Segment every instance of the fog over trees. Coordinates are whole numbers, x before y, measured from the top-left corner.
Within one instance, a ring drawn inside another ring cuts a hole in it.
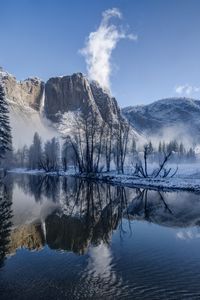
[[[29,147],[25,145],[19,149],[12,149],[12,140],[8,106],[5,96],[3,85],[0,83],[0,159],[1,167],[6,168],[26,168],[30,170],[42,170],[46,172],[56,172],[65,171],[72,168],[77,172],[83,174],[93,174],[114,171],[120,174],[126,173],[128,168],[135,176],[142,177],[161,177],[173,176],[174,171],[167,167],[167,163],[195,162],[197,158],[194,147],[186,148],[182,142],[178,143],[175,139],[169,142],[161,141],[155,145],[150,141],[143,145],[138,144],[129,124],[122,118],[117,124],[111,120],[108,122],[99,119],[97,114],[89,109],[83,113],[78,113],[70,130],[64,131],[61,141],[55,137],[50,140],[43,142],[39,134],[35,132],[32,143]],[[153,170],[149,171],[149,166],[155,163],[158,165]],[[67,128],[68,124],[62,124]]]
[[[116,171],[119,175],[126,173],[127,167],[135,176],[142,177],[162,177],[173,176],[176,171],[166,167],[168,162],[176,163],[187,162],[193,162],[197,159],[193,147],[187,148],[181,143],[173,140],[168,143],[161,141],[155,146],[151,141],[143,145],[137,145],[137,142],[132,133],[130,125],[123,120],[119,124],[100,122],[95,114],[90,113],[86,114],[79,114],[79,118],[76,117],[72,130],[66,132],[60,141],[56,138],[43,142],[37,131],[33,137],[33,141],[30,147],[25,146],[17,150],[12,152],[12,167],[42,170],[46,172],[53,172],[66,171],[73,168],[77,172],[83,174],[94,174],[102,172]],[[149,171],[150,164],[158,164],[153,170]]]

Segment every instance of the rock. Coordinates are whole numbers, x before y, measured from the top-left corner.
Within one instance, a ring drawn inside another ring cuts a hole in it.
[[[120,108],[119,107],[115,98],[111,96],[109,92],[102,89],[98,83],[94,81],[92,81],[90,85],[95,102],[98,107],[100,114],[102,118],[106,123],[111,121],[114,123],[118,122],[122,117],[121,116]]]
[[[1,77],[5,87],[5,92],[8,99],[12,106],[13,105],[18,104],[18,105],[31,107],[32,108],[37,111],[39,111],[43,100],[44,86],[44,82],[37,78],[29,78],[23,81],[17,81],[15,77],[6,72],[1,71],[0,73],[0,77]]]
[[[55,77],[51,78],[45,83],[41,80],[37,78],[29,78],[23,81],[17,81],[15,77],[1,69],[0,72],[0,78],[3,82],[7,99],[10,106],[11,118],[11,126],[15,129],[13,130],[14,144],[16,145],[25,143],[30,144],[34,131],[38,131],[44,140],[50,136],[48,129],[53,127],[59,135],[64,134],[59,125],[63,123],[63,118],[65,113],[70,113],[67,117],[66,125],[64,121],[64,130],[71,130],[70,123],[70,117],[77,117],[76,113],[79,112],[86,114],[90,111],[94,113],[100,121],[105,121],[106,123],[119,124],[123,118],[119,107],[115,98],[112,97],[109,92],[101,88],[97,82],[90,82],[87,77],[80,73],[76,73],[70,76]],[[23,136],[23,141],[19,140],[18,127],[28,128]],[[132,130],[134,136],[138,139],[138,133]]]
[[[58,122],[61,116],[66,112],[77,112],[75,111],[87,112],[90,110],[98,115],[102,119],[106,122],[118,122],[121,118],[120,110],[118,106],[117,102],[115,98],[111,97],[109,93],[101,88],[97,82],[90,82],[82,73],[78,73],[71,76],[67,76],[50,78],[47,82],[45,86],[45,110],[46,116],[54,122]]]
[[[45,104],[44,108],[47,118],[55,122],[59,121],[59,117],[66,112],[73,111],[80,111],[85,112],[89,110],[95,111],[99,114],[98,109],[94,100],[90,85],[87,79],[80,72],[71,76],[67,76],[50,78],[47,82],[45,86]]]

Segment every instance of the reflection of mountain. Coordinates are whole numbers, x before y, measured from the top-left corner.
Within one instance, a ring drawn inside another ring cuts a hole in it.
[[[39,188],[41,193],[38,194],[38,185],[35,186],[36,194],[34,191],[32,180],[36,180],[34,176],[30,176],[29,180],[25,176],[21,176],[21,182],[18,177],[17,183],[25,192],[28,197],[28,194],[35,197],[39,195],[41,201],[34,204],[40,207],[40,218],[38,217],[35,222],[30,214],[30,209],[26,208],[28,219],[22,221],[26,224],[17,223],[10,236],[9,252],[14,253],[18,247],[25,247],[30,250],[39,249],[46,243],[50,248],[54,249],[72,251],[79,254],[84,253],[88,249],[89,245],[99,245],[103,242],[107,244],[109,243],[112,232],[117,226],[121,218],[123,210],[125,206],[125,192],[124,188],[117,187],[113,187],[109,185],[79,180],[72,178],[61,178],[56,180],[50,177],[43,177]],[[44,197],[48,197],[50,182],[51,184],[51,190],[56,190],[60,198],[56,200],[58,204],[53,206],[54,196],[47,205],[48,201],[44,204]]]
[[[44,245],[44,235],[41,224],[26,224],[28,225],[23,225],[18,227],[11,231],[10,238],[9,249],[9,253],[11,253],[15,252],[17,248],[21,248],[22,247],[26,248],[30,250],[37,250],[41,249]]]
[[[50,248],[63,250],[72,251],[76,253],[84,253],[86,248],[88,247],[88,242],[90,235],[90,231],[84,223],[80,218],[70,217],[64,215],[60,217],[54,214],[47,217],[46,222],[46,241]]]
[[[101,185],[91,182],[79,181],[78,196],[74,193],[74,200],[79,199],[74,205],[76,205],[76,209],[74,211],[70,209],[68,211],[68,215],[65,214],[59,215],[55,213],[48,216],[45,222],[46,226],[46,241],[49,246],[54,249],[62,249],[75,252],[76,253],[84,253],[90,244],[95,245],[99,245],[102,241],[105,243],[109,243],[112,231],[112,230],[116,228],[118,223],[121,218],[125,203],[124,202],[124,189],[122,188],[115,189],[108,185]],[[70,202],[68,202],[70,208],[71,207]]]
[[[126,188],[82,180],[71,177],[65,178],[61,177],[33,176],[20,176],[16,180],[17,186],[15,186],[13,201],[13,208],[14,216],[12,220],[14,225],[11,232],[7,232],[10,237],[9,246],[7,241],[5,252],[14,253],[17,248],[24,247],[30,250],[39,250],[46,244],[52,249],[71,251],[80,254],[86,253],[90,245],[97,246],[109,244],[113,231],[117,228],[121,221],[123,216],[128,216],[128,219],[144,220],[165,226],[174,227],[186,227],[199,226],[200,222],[200,203],[198,194],[183,192],[161,192],[149,190],[133,189]],[[10,206],[6,210],[11,211]],[[21,190],[19,194],[19,186]]]
[[[40,182],[37,176],[28,176],[20,175],[16,181],[18,187],[25,192],[25,198],[20,205],[19,201],[14,204],[14,211],[18,214],[22,214],[21,217],[14,216],[14,228],[10,234],[9,253],[14,253],[17,248],[24,247],[30,250],[37,250],[42,248],[46,244],[53,249],[72,251],[80,254],[85,253],[90,245],[99,245],[103,242],[107,244],[109,243],[112,231],[116,228],[118,223],[121,218],[123,210],[125,206],[125,192],[124,188],[117,188],[109,185],[79,180],[72,178],[64,178],[40,176]],[[37,209],[33,207],[33,200],[35,197],[35,206]],[[17,189],[18,194],[22,200],[22,196]],[[22,223],[19,219],[23,219]],[[27,199],[29,195],[30,199]],[[20,206],[20,209],[16,208]]]
[[[137,220],[146,220],[146,221],[165,226],[174,227],[183,227],[200,226],[200,195],[192,193],[186,192],[166,192],[162,192],[147,190],[138,190],[138,194],[129,205],[126,212],[129,216]]]

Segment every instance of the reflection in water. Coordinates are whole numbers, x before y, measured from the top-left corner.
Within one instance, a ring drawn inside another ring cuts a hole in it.
[[[108,280],[111,276],[112,266],[112,256],[109,247],[102,242],[101,244],[100,244],[96,247],[91,248],[89,251],[89,258],[88,269],[88,273],[90,276],[108,278]]]
[[[27,176],[26,174],[21,174],[20,176],[16,176],[15,180],[19,187],[23,189],[24,193],[28,195],[34,196],[35,201],[37,202],[41,201],[44,196],[49,199],[55,202],[58,200],[60,189],[60,185],[59,187],[60,180],[58,176],[54,176],[36,175],[31,175]]]
[[[142,189],[126,189],[122,187],[75,179],[71,177],[67,178],[62,178],[55,176],[49,176],[21,175],[16,177],[15,182],[15,191],[18,186],[28,196],[34,197],[36,203],[40,203],[35,213],[33,209],[33,204],[23,210],[23,215],[27,216],[27,220],[19,216],[17,223],[15,215],[13,219],[14,222],[12,231],[10,232],[12,212],[11,211],[11,203],[12,185],[8,181],[1,185],[1,246],[1,256],[4,257],[6,252],[14,253],[18,247],[24,247],[30,250],[40,249],[46,244],[52,249],[71,251],[75,253],[82,254],[86,253],[90,245],[96,246],[96,248],[89,251],[92,263],[96,251],[100,252],[105,259],[104,254],[109,258],[110,256],[108,248],[111,239],[112,233],[117,227],[123,235],[122,216],[128,219],[143,220],[165,226],[174,227],[199,227],[200,221],[200,210],[199,195],[185,192],[176,192],[171,193]],[[199,237],[199,231],[195,234],[187,229],[185,232],[183,230],[177,233],[178,238],[183,239]],[[24,202],[23,206],[31,204],[28,201]],[[16,208],[19,203],[15,203]],[[10,193],[8,193],[8,184]],[[19,220],[23,220],[21,224]]]
[[[174,228],[179,227],[194,227],[200,225],[200,195],[198,194],[186,192],[164,192],[149,190],[144,190],[138,189],[137,194],[129,204],[127,210],[125,211],[126,215],[127,215],[133,219],[140,220],[145,220],[149,222],[165,226],[174,227]]]
[[[8,254],[9,244],[9,238],[11,230],[12,223],[11,221],[12,215],[12,211],[11,207],[12,203],[12,183],[11,181],[7,182],[8,185],[5,184],[2,178],[0,180],[0,267],[3,266],[6,255],[7,252]],[[9,188],[8,190],[8,186],[9,184]]]
[[[37,250],[41,249],[44,245],[44,235],[41,224],[25,224],[27,225],[22,225],[12,230],[10,237],[9,252],[12,253],[17,249],[22,247],[26,248],[30,250]]]
[[[123,188],[115,188],[108,185],[85,181],[72,178],[61,178],[54,176],[50,177],[46,176],[29,176],[21,175],[16,177],[15,184],[15,200],[13,205],[14,215],[12,219],[11,208],[11,201],[7,201],[8,196],[7,189],[12,190],[12,186],[7,182],[1,185],[2,194],[1,201],[1,227],[2,237],[5,241],[1,241],[2,249],[2,255],[8,253],[14,253],[18,248],[23,247],[32,250],[40,250],[46,243],[52,249],[72,251],[79,254],[85,253],[90,245],[98,246],[102,243],[109,244],[112,232],[116,228],[122,217],[123,211],[126,205],[125,196],[125,192]],[[11,227],[11,217],[13,224],[11,233],[7,228]],[[34,204],[31,197],[36,200]],[[26,197],[19,191],[23,191]]]
[[[199,277],[198,270],[199,262],[198,240],[200,236],[200,203],[199,194],[184,192],[168,192],[126,188],[82,180],[71,177],[66,178],[53,176],[17,175],[12,183],[11,175],[0,186],[0,261],[1,267],[0,292],[5,291],[5,299],[20,299],[21,293],[20,285],[26,289],[24,299],[52,299],[99,299],[113,299],[113,295],[118,299],[161,299],[161,295],[165,295],[164,299],[170,299],[171,295],[175,296],[179,299],[192,298],[195,294],[199,300]],[[4,263],[6,255],[17,253]],[[192,284],[186,291],[185,286],[192,279]],[[196,247],[186,246],[191,243],[196,243]],[[151,223],[162,226],[147,226]],[[12,282],[8,288],[8,281]],[[16,288],[12,287],[14,281]],[[189,244],[184,241],[190,240]]]

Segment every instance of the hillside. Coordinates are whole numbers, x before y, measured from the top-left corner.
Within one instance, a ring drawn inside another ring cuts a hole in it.
[[[162,99],[147,105],[133,106],[127,107],[122,110],[123,115],[127,118],[135,129],[137,131],[147,136],[154,136],[167,139],[175,138],[181,140],[191,140],[191,138],[193,142],[199,142],[200,138],[200,101],[188,98],[169,98],[165,99]]]

